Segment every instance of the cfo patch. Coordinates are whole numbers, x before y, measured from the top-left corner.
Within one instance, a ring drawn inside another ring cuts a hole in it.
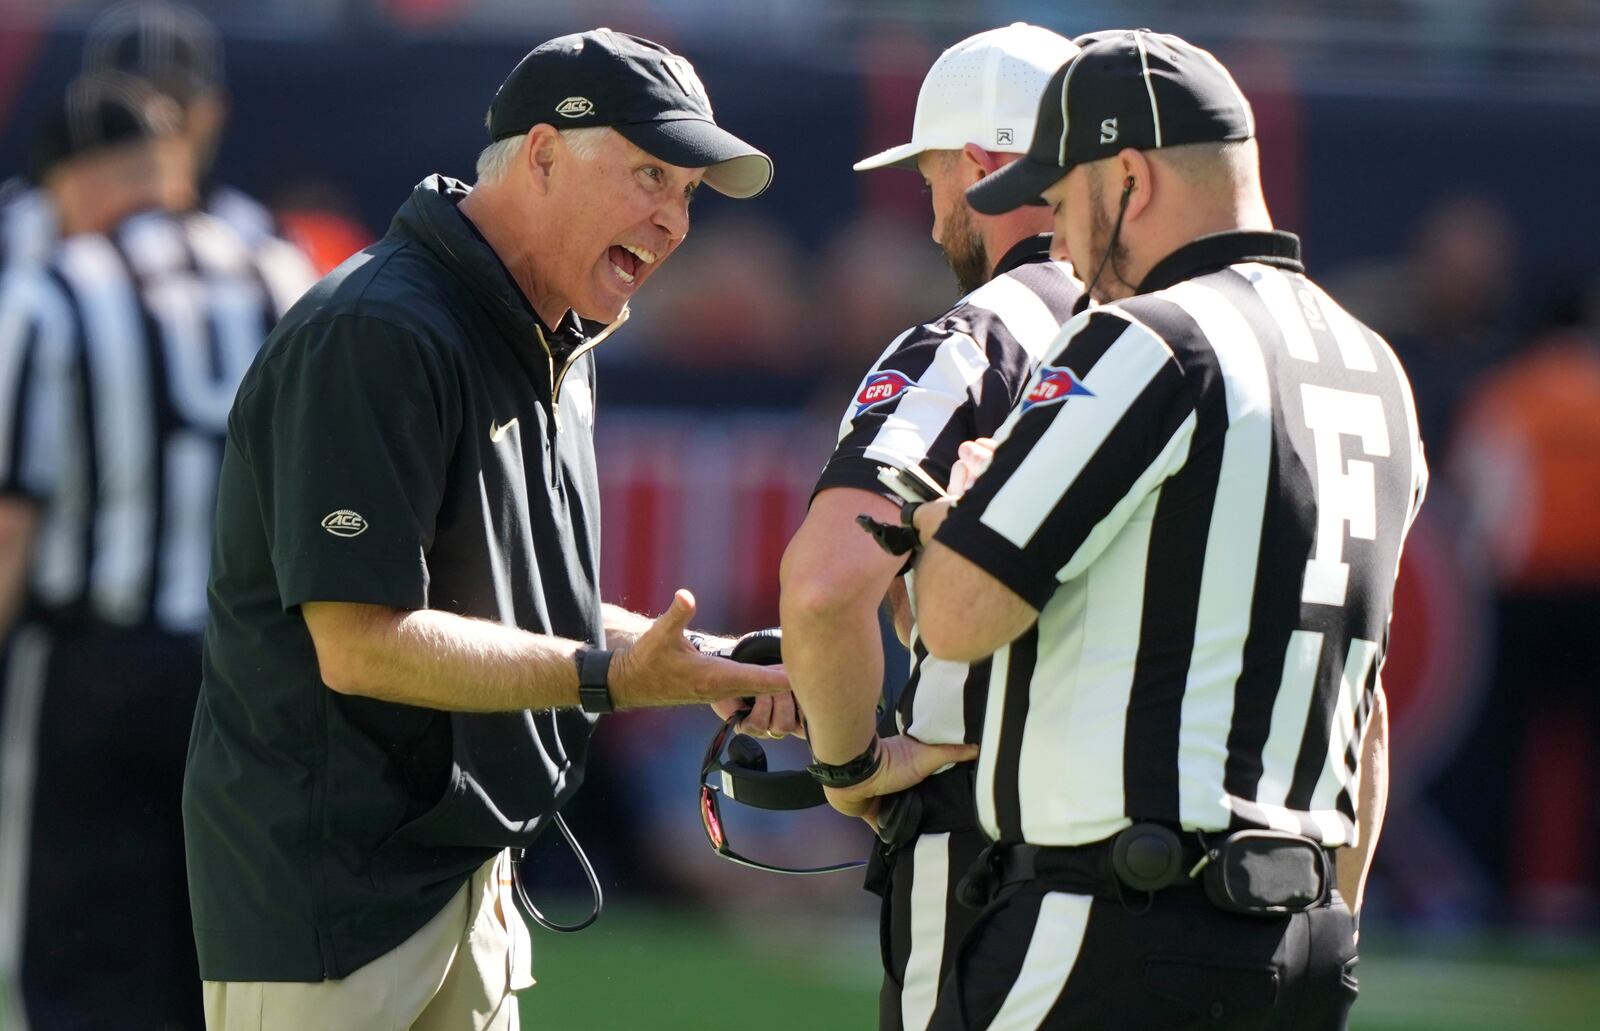
[[[1073,396],[1094,396],[1069,368],[1064,367],[1040,366],[1034,382],[1022,401],[1022,411],[1026,412],[1034,406],[1060,403]]]
[[[913,386],[913,381],[902,373],[892,370],[883,370],[867,376],[855,400],[857,417],[869,409],[898,398]]]

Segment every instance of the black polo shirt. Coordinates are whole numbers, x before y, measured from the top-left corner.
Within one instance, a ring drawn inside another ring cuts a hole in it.
[[[437,175],[419,185],[382,240],[332,272],[284,317],[247,375],[233,407],[220,483],[202,690],[192,734],[184,792],[188,868],[202,978],[213,980],[314,980],[343,977],[400,943],[441,909],[471,872],[503,846],[528,843],[580,782],[591,723],[579,710],[490,714],[451,713],[342,695],[324,686],[299,604],[316,599],[435,609],[603,644],[598,578],[599,522],[592,440],[594,366],[575,318],[553,333],[536,316],[493,251],[455,207],[468,188]]]

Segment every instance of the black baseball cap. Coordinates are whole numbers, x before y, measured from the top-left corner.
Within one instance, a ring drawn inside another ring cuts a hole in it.
[[[554,38],[527,54],[500,87],[490,107],[488,122],[491,138],[496,141],[527,133],[536,124],[549,124],[561,129],[608,126],[651,155],[679,167],[706,167],[705,184],[735,199],[759,195],[772,180],[773,163],[767,155],[716,125],[707,93],[689,61],[654,42],[605,28]]]
[[[1250,105],[1226,69],[1212,54],[1176,36],[1142,29],[1095,32],[1077,40],[1083,50],[1053,75],[1041,99],[1035,136],[1027,155],[967,190],[969,204],[983,214],[998,214],[1039,200],[1041,194],[1077,165],[1111,157],[1126,148],[1149,150],[1186,144],[1253,139],[1256,127]]]
[[[142,79],[118,72],[101,72],[78,77],[44,113],[35,131],[28,169],[29,178],[37,183],[62,162],[133,143],[178,134],[182,125],[181,109],[173,98],[166,96]]]
[[[157,88],[187,107],[195,97],[222,89],[224,80],[222,45],[217,28],[204,16],[193,9],[163,0],[133,0],[108,8],[91,23],[86,36],[83,61],[85,73],[109,70],[125,72],[148,80]]]

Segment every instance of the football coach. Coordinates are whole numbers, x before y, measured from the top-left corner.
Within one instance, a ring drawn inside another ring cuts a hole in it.
[[[771,181],[771,160],[715,124],[707,95],[688,61],[649,41],[602,29],[547,41],[521,60],[493,99],[475,187],[436,174],[419,184],[383,239],[333,271],[284,317],[244,380],[231,411],[219,495],[202,687],[189,749],[183,803],[190,887],[208,1027],[215,1029],[516,1028],[516,988],[529,985],[529,939],[507,891],[514,875],[508,850],[534,840],[579,787],[596,713],[767,694],[787,688],[783,673],[704,655],[685,636],[694,600],[683,590],[656,621],[602,603],[598,588],[600,527],[593,441],[596,348],[626,317],[629,299],[686,238],[691,197],[702,183],[733,198],[754,197]]]
[[[1297,237],[1274,229],[1262,192],[1253,115],[1232,77],[1212,55],[1173,36],[1143,30],[1096,33],[1047,85],[1030,154],[967,191],[975,210],[999,213],[1043,198],[1097,305],[1068,321],[997,437],[990,462],[958,502],[922,506],[912,518],[933,537],[918,563],[917,621],[930,654],[957,661],[993,656],[976,780],[978,820],[996,844],[968,873],[965,896],[986,905],[945,983],[930,1028],[1214,1027],[1319,1031],[1343,1028],[1356,993],[1354,915],[1381,820],[1386,733],[1379,681],[1402,542],[1425,492],[1426,472],[1408,380],[1385,341],[1350,316],[1304,272]]]

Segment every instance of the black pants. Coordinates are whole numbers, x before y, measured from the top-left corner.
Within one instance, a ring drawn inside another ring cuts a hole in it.
[[[182,777],[200,676],[199,639],[95,627],[48,631],[25,625],[13,639],[7,655],[5,740],[32,750],[31,821],[15,807],[0,816],[0,837],[26,835],[25,902],[22,931],[22,996],[34,1031],[182,1029],[203,1027],[200,986],[186,886],[180,806]],[[26,731],[31,707],[33,740],[24,742]]]
[[[880,940],[884,972],[879,1002],[879,1031],[924,1031],[961,943],[980,913],[959,903],[954,896],[955,886],[990,840],[979,830],[924,834],[886,856],[874,860],[882,864],[873,887],[882,893]]]
[[[930,1026],[934,1031],[1135,1028],[1145,1031],[1173,1029],[1249,1029],[1253,1031],[1319,1031],[1343,1029],[1356,994],[1353,918],[1335,892],[1333,902],[1301,915],[1266,918],[1236,915],[1217,910],[1196,887],[1169,889],[1155,896],[1147,910],[1140,911],[1147,896],[1132,895],[1122,902],[1051,890],[1037,881],[1008,886],[982,914],[960,950]]]

